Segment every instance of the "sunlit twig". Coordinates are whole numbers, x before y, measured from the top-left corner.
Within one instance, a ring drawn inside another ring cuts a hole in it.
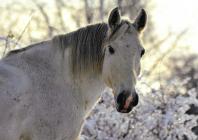
[[[170,46],[173,46],[169,48],[165,53],[161,55],[162,56],[158,58],[153,65],[154,66],[151,66],[152,71],[151,69],[147,74],[148,76],[152,75],[152,74],[155,70],[157,67],[165,57],[173,51],[178,45],[177,46],[178,43],[185,34],[186,36],[186,34],[188,30],[189,29],[186,29],[182,31],[176,38],[172,45]]]
[[[20,41],[22,37],[29,25],[32,19],[34,11],[33,10],[30,14],[29,20],[28,21],[24,28],[19,36],[16,41],[19,42]]]

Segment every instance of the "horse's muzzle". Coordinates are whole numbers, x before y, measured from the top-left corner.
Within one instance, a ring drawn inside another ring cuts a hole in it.
[[[132,109],[132,108],[138,104],[139,97],[138,97],[137,93],[133,93],[132,95],[129,91],[123,91],[117,96],[116,101],[116,108],[118,112],[125,113],[129,113]]]

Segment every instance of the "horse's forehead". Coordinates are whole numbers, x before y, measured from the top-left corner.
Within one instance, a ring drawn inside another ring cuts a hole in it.
[[[122,34],[120,34],[121,37],[117,39],[121,40],[119,41],[128,42],[134,42],[134,43],[139,41],[139,34],[138,33],[132,24],[127,23],[123,25],[126,25],[122,27]],[[117,33],[119,34],[119,32]]]
[[[119,48],[119,52],[120,51],[126,54],[132,54],[140,52],[142,47],[141,42],[139,38],[138,34],[136,34],[136,32],[132,30],[128,32],[128,31],[118,40],[113,43],[115,48]]]
[[[121,43],[118,44],[126,44],[130,46],[139,45],[140,43],[139,39],[139,35],[137,34],[135,29],[132,28],[134,27],[129,27],[123,35],[118,39],[116,40]],[[116,45],[116,42],[115,43]]]
[[[119,27],[119,28],[113,31],[109,30],[111,31],[107,34],[109,34],[108,37],[109,35],[109,40],[107,41],[112,42],[113,42],[120,39],[124,34],[127,30],[129,26],[128,24],[124,23]]]

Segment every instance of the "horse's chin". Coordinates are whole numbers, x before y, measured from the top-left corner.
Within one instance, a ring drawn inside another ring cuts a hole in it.
[[[130,107],[126,109],[121,109],[121,110],[117,108],[117,111],[120,113],[130,113],[131,112],[133,107]]]

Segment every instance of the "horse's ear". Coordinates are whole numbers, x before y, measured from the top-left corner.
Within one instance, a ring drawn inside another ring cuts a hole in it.
[[[113,9],[110,14],[108,20],[109,28],[110,26],[111,30],[114,30],[121,22],[121,18],[118,7],[117,7]]]
[[[144,28],[146,24],[147,20],[147,15],[145,10],[143,9],[142,9],[136,18],[134,24],[134,26],[138,32],[141,32]]]

